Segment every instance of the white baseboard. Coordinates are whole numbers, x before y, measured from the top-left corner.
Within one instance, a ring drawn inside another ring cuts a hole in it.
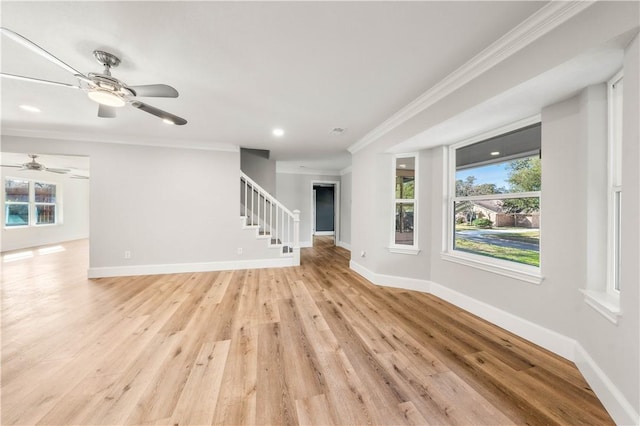
[[[88,269],[88,278],[96,278],[126,276],[167,274],[178,273],[205,272],[226,270],[255,269],[295,266],[294,257],[285,257],[281,258],[269,259],[246,260],[211,262],[172,264],[144,265],[139,265],[108,267],[96,267]]]
[[[316,231],[315,230],[314,235],[319,236],[332,236],[336,233],[333,231]]]
[[[313,243],[310,241],[301,241],[300,240],[299,245],[302,248],[306,248],[313,247]]]
[[[343,241],[339,241],[335,244],[339,247],[341,247],[347,250],[351,251],[351,245],[349,243],[341,242]]]
[[[350,263],[350,268],[376,285],[413,290],[428,293],[430,292],[430,282],[426,280],[417,279],[402,277],[380,274],[375,273],[363,266],[351,260]]]
[[[376,285],[395,287],[430,293],[511,332],[567,359],[574,362],[615,422],[620,425],[640,425],[640,416],[620,391],[577,341],[561,334],[444,286],[427,280],[422,280],[378,274],[351,260],[350,268]]]
[[[561,356],[572,361],[574,360],[574,354],[575,340],[510,313],[439,284],[432,282],[430,287],[432,294],[473,314],[536,344]]]
[[[580,344],[576,341],[575,346],[575,363],[580,371],[617,425],[636,425],[640,424],[640,414],[635,411],[633,407],[615,385],[606,375]]]

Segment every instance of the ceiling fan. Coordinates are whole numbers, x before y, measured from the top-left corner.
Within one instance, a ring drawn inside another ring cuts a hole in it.
[[[87,93],[88,97],[99,104],[98,117],[107,118],[112,118],[116,116],[116,108],[128,105],[158,117],[168,124],[183,125],[187,123],[185,119],[142,102],[136,98],[141,97],[156,97],[175,98],[179,96],[178,91],[169,85],[157,84],[134,86],[129,86],[120,80],[111,76],[111,69],[119,65],[121,59],[110,53],[96,49],[93,54],[97,61],[105,67],[103,73],[89,73],[85,75],[76,70],[26,38],[15,32],[0,26],[0,32],[9,38],[64,69],[74,75],[78,81],[78,85],[64,83],[4,73],[0,73],[2,77],[19,80],[66,87],[81,90]]]
[[[32,161],[19,165],[1,165],[1,167],[7,167],[20,168],[20,170],[43,171],[61,174],[65,174],[71,171],[70,169],[54,168],[48,168],[44,165],[36,161],[36,159],[39,156],[35,154],[28,154]]]

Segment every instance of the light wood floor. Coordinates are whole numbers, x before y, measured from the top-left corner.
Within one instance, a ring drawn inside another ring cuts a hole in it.
[[[464,424],[609,424],[613,423],[574,365],[431,295],[374,286],[348,268],[349,252],[332,246],[327,237],[311,249],[302,249],[302,267],[86,280],[88,249],[86,240],[63,245],[64,251],[32,249],[33,258],[17,259],[14,252],[2,257],[2,424],[213,424]]]

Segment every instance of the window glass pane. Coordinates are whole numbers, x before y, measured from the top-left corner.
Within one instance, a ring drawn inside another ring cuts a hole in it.
[[[399,158],[396,158],[396,174],[395,197],[397,199],[414,199],[415,181],[415,157],[403,157]]]
[[[485,200],[454,202],[455,226],[454,249],[467,252],[521,263],[535,266],[539,266],[539,243],[540,235],[539,228],[540,220],[539,197],[498,200]]]
[[[56,203],[56,184],[50,184],[42,183],[34,182],[35,190],[35,203]]]
[[[414,203],[396,203],[395,226],[395,244],[408,245],[414,245]]]
[[[29,181],[23,180],[7,179],[5,182],[5,201],[10,202],[29,202]]]
[[[36,224],[55,224],[55,205],[46,205],[36,204]]]
[[[528,192],[541,190],[541,161],[539,156],[529,156],[524,158],[514,159],[508,161],[468,168],[456,169],[456,197],[508,193]]]
[[[620,274],[621,232],[621,191],[616,191],[614,194],[614,265],[614,289],[620,292]]]
[[[5,207],[5,226],[9,227],[12,226],[27,226],[29,223],[29,204],[6,204]]]

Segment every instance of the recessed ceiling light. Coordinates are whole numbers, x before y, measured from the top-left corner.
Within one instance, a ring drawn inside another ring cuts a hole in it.
[[[24,110],[29,112],[38,113],[42,111],[38,108],[33,106],[27,105],[20,105],[19,107]]]
[[[274,130],[273,128],[272,134],[275,136],[280,137],[284,135],[284,130],[281,128],[275,128]]]
[[[492,156],[496,156],[500,155],[500,152],[498,151],[494,151],[489,154]]]
[[[175,124],[172,120],[168,119],[164,118],[166,119],[162,119],[162,121],[166,124],[171,125],[175,125]]]

